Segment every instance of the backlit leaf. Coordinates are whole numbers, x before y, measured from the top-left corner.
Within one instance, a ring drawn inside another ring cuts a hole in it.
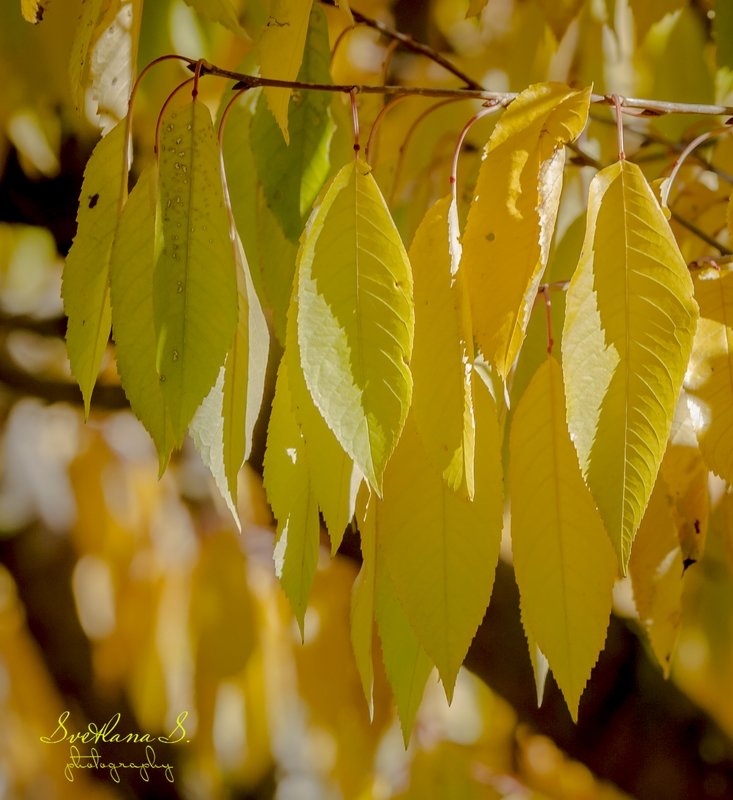
[[[480,15],[484,8],[487,4],[489,0],[469,0],[469,6],[466,15],[467,17],[476,16]]]
[[[354,516],[357,493],[362,482],[362,477],[352,460],[339,443],[314,404],[305,382],[301,366],[297,358],[297,315],[296,292],[288,316],[287,341],[289,383],[293,408],[304,442],[310,472],[312,489],[328,530],[333,554],[338,550],[347,526]]]
[[[269,15],[260,39],[261,67],[262,74],[270,78],[291,81],[296,80],[301,66],[312,4],[312,0],[269,0]],[[264,91],[271,110],[279,125],[286,143],[290,143],[288,128],[288,107],[291,90],[267,87]]]
[[[473,501],[449,489],[428,458],[412,417],[408,418],[402,437],[385,473],[384,496],[378,511],[379,541],[396,593],[420,643],[439,670],[447,696],[451,697],[457,673],[485,611],[491,594],[502,526],[503,490],[500,457],[500,436],[493,399],[481,379],[474,375],[474,395],[476,419],[476,491]]]
[[[643,39],[651,26],[660,20],[666,15],[674,12],[685,6],[685,0],[630,0],[630,5],[635,22],[637,35],[639,40]]]
[[[577,719],[579,699],[604,643],[612,602],[612,588],[616,571],[614,555],[591,495],[583,481],[566,425],[561,369],[553,358],[548,358],[538,370],[525,392],[515,413],[510,436],[510,477],[512,512],[512,545],[515,573],[520,591],[523,624],[548,661],[573,718]]]
[[[575,91],[564,85],[549,83],[530,86],[508,108],[492,133],[481,168],[463,239],[463,258],[469,289],[475,338],[486,359],[493,364],[504,379],[514,362],[522,342],[539,283],[546,266],[559,203],[565,159],[565,144],[577,138],[585,127],[589,105],[590,90]]]
[[[473,349],[468,303],[462,274],[459,270],[460,250],[457,235],[458,222],[455,207],[449,196],[439,201],[429,210],[417,231],[410,250],[414,281],[415,323],[414,347],[411,367],[414,383],[412,414],[426,452],[451,489],[467,491],[471,497],[474,491],[474,443],[475,429],[471,388]]]
[[[308,224],[298,258],[298,342],[305,381],[317,407],[343,447],[372,486],[379,491],[385,466],[399,438],[411,400],[412,380],[408,365],[412,350],[413,336],[412,279],[409,262],[397,231],[368,166],[360,158],[344,166],[331,183],[319,207]]]
[[[284,359],[280,365],[272,411],[269,424],[264,466],[264,486],[277,523],[275,554],[276,573],[290,602],[302,632],[306,607],[318,560],[320,530],[317,504],[312,492],[303,439],[293,413],[293,404],[289,386],[288,368]]]
[[[286,144],[279,132],[277,123],[269,109],[265,97],[261,95],[252,121],[251,144],[259,177],[269,206],[280,223],[285,234],[292,241],[297,242],[315,200],[329,172],[329,147],[334,128],[330,113],[331,96],[326,92],[302,91],[293,95],[288,110],[288,128],[291,138],[290,144]],[[306,47],[298,76],[298,81],[326,84],[330,83],[330,49],[325,14],[319,6],[313,6]]]
[[[194,413],[212,386],[231,346],[237,323],[237,294],[235,265],[223,195],[218,150],[208,109],[200,101],[192,101],[183,106],[165,111],[161,125],[159,168],[163,246],[154,274],[154,304],[157,338],[157,368],[176,443],[180,447]]]
[[[142,0],[83,0],[71,54],[70,77],[73,92],[78,112],[84,110],[103,131],[108,130],[125,116],[137,59],[139,33],[142,19]]]
[[[623,160],[599,172],[591,182],[586,232],[580,262],[569,286],[562,348],[569,429],[580,460],[581,470],[597,504],[623,570],[627,564],[633,538],[648,502],[664,451],[689,355],[698,314],[688,270],[672,235],[666,219],[639,167]]]
[[[374,710],[373,692],[374,680],[373,645],[375,608],[376,546],[376,498],[369,496],[365,485],[361,490],[358,500],[358,513],[360,524],[360,542],[362,558],[362,565],[353,586],[350,613],[350,631],[352,647],[360,680],[371,718]]]
[[[659,474],[643,519],[634,541],[629,562],[629,573],[631,578],[636,608],[641,622],[647,632],[652,649],[664,672],[665,678],[669,676],[672,656],[677,639],[682,618],[683,560],[664,478]]]
[[[691,358],[685,377],[685,387],[690,415],[702,454],[710,469],[729,482],[733,482],[733,273],[709,268],[695,277],[695,295],[700,307],[701,316],[693,345]]]
[[[381,645],[384,666],[396,703],[404,741],[407,748],[415,720],[433,664],[422,647],[402,607],[389,574],[377,549],[376,585],[375,594],[375,613]]]
[[[161,473],[165,468],[174,445],[174,439],[155,362],[156,344],[153,305],[153,273],[162,243],[160,233],[160,217],[157,168],[151,165],[141,175],[123,209],[110,263],[110,290],[113,332],[116,346],[117,364],[122,384],[133,411],[151,435],[158,451]]]
[[[704,553],[710,513],[709,485],[709,473],[708,468],[701,455],[699,448],[670,442],[665,453],[660,470],[660,475],[664,478],[664,482],[681,552],[682,561],[685,569],[701,559]]]
[[[78,229],[66,260],[62,291],[66,315],[69,319],[66,338],[72,372],[80,386],[84,400],[85,414],[89,414],[91,395],[110,334],[111,318],[109,295],[109,261],[118,227],[121,208],[121,195],[126,194],[126,174],[123,181],[123,168],[125,141],[125,126],[121,122],[105,137],[99,141],[86,166],[77,215]]]

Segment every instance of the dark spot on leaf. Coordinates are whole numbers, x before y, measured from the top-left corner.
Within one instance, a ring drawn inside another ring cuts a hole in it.
[[[700,534],[700,522],[697,518],[694,521],[694,526],[695,532],[696,534]]]
[[[36,7],[35,16],[35,24],[42,22],[44,17],[45,7],[39,2]]]
[[[691,566],[696,563],[696,559],[690,558],[689,557],[683,560],[683,573]]]
[[[486,236],[486,240],[490,242],[492,242],[496,239],[494,232],[489,231]]]
[[[89,197],[88,207],[91,209],[95,207],[97,205],[99,198],[99,193],[95,193]]]
[[[289,21],[284,21],[282,22],[271,16],[268,19],[266,25],[268,27],[289,27],[290,25]]]

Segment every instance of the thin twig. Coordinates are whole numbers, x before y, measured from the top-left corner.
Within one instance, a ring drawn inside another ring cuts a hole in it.
[[[733,251],[708,234],[674,210],[670,209],[672,219],[685,228],[698,238],[717,250],[721,255],[726,256],[733,255]]]

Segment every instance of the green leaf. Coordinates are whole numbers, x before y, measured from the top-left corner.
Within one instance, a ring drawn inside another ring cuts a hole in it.
[[[471,498],[474,492],[474,446],[475,428],[471,387],[472,366],[474,358],[468,301],[462,274],[459,270],[460,250],[456,208],[448,195],[429,209],[417,231],[410,250],[410,258],[414,275],[415,321],[414,348],[411,367],[414,383],[412,413],[424,447],[433,464],[438,467],[450,489],[466,491]]]
[[[631,545],[649,499],[663,455],[689,356],[698,314],[689,273],[665,217],[639,167],[623,160],[599,172],[591,182],[586,231],[580,262],[569,286],[562,344],[568,426],[579,457],[582,473],[593,495],[624,572],[627,566]]]
[[[288,367],[284,358],[280,365],[269,426],[264,464],[264,486],[277,523],[275,554],[276,573],[280,580],[298,621],[302,633],[307,602],[317,565],[319,549],[319,523],[317,503],[312,492],[303,439],[293,413],[293,404],[289,386]]]
[[[583,481],[567,428],[561,369],[553,358],[547,358],[537,371],[514,414],[510,439],[511,532],[515,573],[520,592],[523,621],[530,643],[535,643],[546,657],[574,720],[577,716],[579,699],[604,643],[612,602],[612,589],[616,571],[614,554],[591,495]]]
[[[286,144],[279,133],[278,124],[269,109],[264,94],[260,96],[252,122],[251,145],[258,174],[269,206],[278,220],[286,236],[292,241],[297,242],[315,200],[329,173],[329,146],[335,127],[330,114],[331,96],[326,92],[304,91],[293,94],[288,111],[288,128],[291,138],[290,144]],[[322,8],[313,6],[305,51],[298,76],[298,81],[325,84],[330,83],[330,50],[326,17]]]
[[[157,338],[157,368],[176,443],[180,447],[193,415],[213,384],[232,342],[237,323],[237,294],[235,265],[223,195],[218,150],[209,112],[203,102],[193,101],[165,112],[161,125],[159,164],[163,246],[154,274],[154,304]]]
[[[261,68],[262,74],[270,78],[291,81],[296,80],[302,62],[312,4],[312,0],[269,0],[270,13],[260,38]],[[291,94],[290,90],[271,87],[265,87],[264,91],[269,105],[281,130],[286,143],[290,142],[288,127],[288,106]]]
[[[530,86],[510,106],[496,125],[486,149],[463,239],[463,262],[468,283],[475,338],[484,356],[505,379],[515,360],[522,343],[539,284],[546,266],[559,203],[565,159],[565,144],[577,138],[586,126],[591,90],[574,91],[562,84],[548,83]]]
[[[126,192],[126,177],[123,173],[125,138],[125,124],[120,122],[110,133],[98,142],[85,168],[77,216],[78,227],[74,241],[66,259],[62,290],[65,312],[69,320],[66,337],[71,369],[81,389],[84,401],[85,415],[89,414],[92,393],[110,334],[111,318],[109,295],[109,265],[112,248],[117,232],[123,196]]]
[[[378,509],[379,544],[396,592],[421,645],[438,668],[447,696],[451,697],[457,673],[486,610],[491,593],[502,528],[503,490],[500,456],[500,436],[494,402],[486,386],[478,376],[474,376],[474,397],[476,413],[476,492],[473,501],[449,489],[428,458],[412,417],[408,418],[403,434],[385,473],[384,498]]]
[[[144,170],[123,209],[111,256],[110,271],[110,291],[113,327],[118,369],[124,390],[133,411],[153,438],[159,457],[161,474],[165,468],[174,445],[174,439],[155,362],[156,342],[153,306],[153,273],[161,247],[160,216],[157,167],[153,164]]]
[[[298,258],[298,344],[306,384],[319,411],[371,486],[380,491],[384,469],[404,426],[412,391],[412,380],[408,365],[412,350],[413,331],[412,278],[408,258],[385,203],[368,167],[360,158],[342,168],[328,188],[322,202],[308,224]]]

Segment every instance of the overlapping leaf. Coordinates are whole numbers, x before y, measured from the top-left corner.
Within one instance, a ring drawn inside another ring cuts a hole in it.
[[[65,311],[68,318],[67,345],[72,372],[81,389],[86,413],[88,416],[92,392],[109,337],[111,324],[109,293],[109,265],[113,244],[117,235],[121,208],[121,195],[126,194],[126,174],[123,181],[123,171],[125,136],[124,124],[120,123],[98,143],[86,166],[77,215],[78,226],[75,238],[66,260],[62,289]]]
[[[709,269],[695,278],[695,295],[700,307],[701,317],[695,337],[689,367],[684,378],[691,418],[703,456],[711,470],[728,481],[733,483],[733,273]]]
[[[298,257],[298,345],[305,380],[316,406],[340,443],[373,487],[380,490],[384,469],[402,430],[411,399],[412,380],[408,364],[412,352],[413,332],[412,278],[409,262],[398,233],[368,166],[360,158],[342,168],[330,185],[320,206],[309,222]]]
[[[672,658],[682,620],[683,559],[677,535],[677,529],[668,498],[666,485],[660,473],[656,483],[643,519],[635,538],[629,562],[629,572],[632,583],[636,608],[641,622],[646,630],[653,651],[663,669],[665,676],[669,675]]]
[[[473,386],[476,418],[476,491],[473,501],[449,489],[428,458],[412,417],[408,418],[402,437],[385,473],[384,496],[378,510],[380,545],[396,593],[421,645],[438,668],[448,697],[452,695],[456,675],[485,611],[491,594],[502,526],[503,488],[500,455],[500,437],[494,402],[485,384],[475,374]]]
[[[157,368],[176,443],[180,446],[194,413],[214,383],[232,343],[237,323],[237,292],[234,256],[229,236],[229,223],[224,203],[217,146],[209,112],[200,101],[192,101],[183,106],[165,111],[161,126],[159,167],[163,246],[154,274],[154,305],[157,339]]]
[[[471,387],[473,348],[467,297],[462,274],[459,270],[460,250],[457,233],[458,221],[455,207],[449,196],[436,203],[427,213],[416,233],[409,253],[414,275],[415,323],[414,349],[411,366],[414,383],[412,413],[427,455],[442,474],[449,487],[455,490],[462,488],[472,497],[474,490],[474,446],[475,428]]]
[[[165,467],[174,445],[174,438],[156,365],[156,340],[153,304],[153,274],[162,243],[161,238],[157,167],[152,165],[142,173],[123,210],[111,257],[110,272],[110,290],[113,329],[117,358],[117,365],[124,390],[132,409],[150,434],[158,450],[161,472]]]
[[[510,438],[510,478],[512,509],[512,544],[515,572],[520,591],[523,623],[546,658],[572,715],[576,720],[580,697],[604,643],[612,602],[612,588],[616,572],[615,558],[591,495],[583,482],[574,449],[567,430],[561,370],[554,358],[549,358],[538,370],[525,392],[515,413]]]
[[[546,265],[559,202],[565,159],[564,145],[574,140],[582,132],[587,120],[590,90],[575,91],[561,84],[538,84],[528,88],[510,106],[499,121],[488,143],[463,239],[463,262],[470,292],[471,308],[475,338],[486,359],[493,363],[502,377],[506,377],[514,362],[522,342],[537,289]]]
[[[288,112],[288,128],[291,138],[290,143],[286,145],[278,130],[278,124],[268,108],[264,95],[261,95],[252,121],[251,144],[259,177],[269,206],[278,220],[284,232],[291,241],[297,242],[313,204],[329,172],[328,150],[335,127],[330,114],[330,95],[326,92],[302,91],[292,97]],[[322,9],[315,5],[312,11],[305,52],[298,76],[298,81],[325,84],[330,83],[330,50],[326,17]]]
[[[312,491],[322,513],[331,540],[332,554],[337,551],[347,526],[354,516],[357,494],[363,478],[352,460],[339,443],[314,404],[305,382],[302,369],[297,358],[297,292],[294,292],[287,324],[287,340],[289,383],[294,413],[303,438],[311,479]]]
[[[662,212],[638,166],[622,160],[598,173],[591,184],[586,232],[580,263],[569,287],[563,339],[563,360],[569,429],[579,457],[581,470],[598,506],[622,568],[626,568],[633,538],[649,499],[664,451],[690,351],[698,313],[689,273]]]
[[[206,18],[219,23],[226,27],[233,32],[241,36],[244,32],[239,21],[236,9],[230,0],[185,0],[186,3]]]
[[[264,483],[269,501],[277,522],[275,557],[276,572],[294,611],[302,632],[307,601],[317,566],[319,546],[319,529],[318,506],[312,492],[303,438],[292,411],[293,403],[289,385],[289,372],[285,359],[280,364],[274,401],[268,429],[267,446],[264,464]]]
[[[45,12],[51,0],[21,0],[21,9],[24,19],[34,24],[38,24],[43,20]]]
[[[262,74],[270,78],[292,81],[296,80],[301,66],[312,4],[312,0],[269,0],[269,15],[260,39],[261,67]],[[291,142],[288,130],[288,108],[291,92],[286,89],[267,87],[264,91],[271,110],[279,125],[286,143]]]

